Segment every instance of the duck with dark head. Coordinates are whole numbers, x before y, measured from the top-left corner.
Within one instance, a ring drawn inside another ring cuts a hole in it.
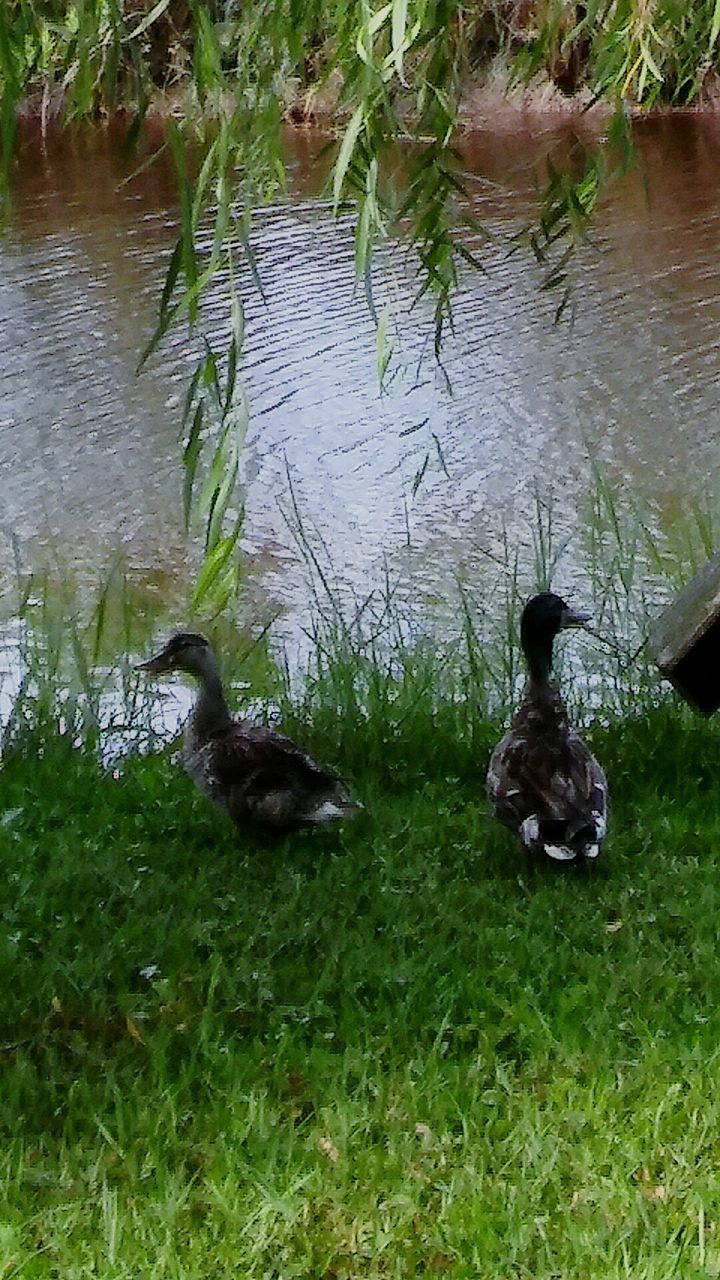
[[[551,677],[554,640],[562,629],[582,626],[591,619],[587,612],[571,609],[564,600],[549,591],[534,596],[525,606],[521,619],[521,643],[529,674],[523,698],[509,728],[492,753],[487,774],[488,795],[497,817],[518,836],[529,853],[562,862],[596,859],[601,851],[607,823],[607,782],[600,764],[570,723],[565,703]]]
[[[339,774],[321,765],[288,738],[274,730],[242,719],[233,719],[226,700],[214,653],[205,637],[191,631],[175,633],[160,652],[139,667],[153,677],[178,671],[192,675],[199,683],[198,695],[186,727],[183,754],[184,769],[202,792],[229,815],[238,828],[252,827],[278,831],[337,822],[357,812],[362,806],[350,798]]]

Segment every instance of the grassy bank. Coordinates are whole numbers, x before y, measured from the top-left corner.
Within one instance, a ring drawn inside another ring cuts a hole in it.
[[[717,1084],[720,984],[716,950],[720,845],[716,782],[720,727],[699,721],[667,699],[637,697],[636,714],[595,723],[591,738],[610,775],[614,804],[607,862],[590,873],[528,870],[513,843],[486,813],[481,775],[498,727],[468,682],[466,699],[422,692],[428,671],[420,662],[394,685],[378,676],[375,702],[352,712],[347,665],[309,683],[301,705],[283,715],[308,744],[349,772],[367,813],[339,834],[298,836],[267,846],[236,838],[162,752],[105,769],[52,725],[25,723],[8,746],[0,776],[2,1049],[0,1275],[46,1277],[364,1277],[410,1276],[577,1278],[704,1276],[720,1271]]]

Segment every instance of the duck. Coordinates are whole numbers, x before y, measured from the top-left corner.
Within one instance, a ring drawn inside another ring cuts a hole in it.
[[[593,861],[599,857],[606,832],[608,788],[605,773],[587,745],[571,725],[564,700],[551,677],[554,639],[562,629],[583,626],[592,619],[589,612],[571,609],[562,598],[551,592],[543,592],[528,600],[521,615],[521,645],[529,673],[521,702],[509,727],[491,754],[487,775],[487,792],[496,816],[519,837],[527,853],[557,862]]]
[[[339,774],[320,764],[287,737],[273,729],[231,717],[213,650],[205,636],[192,632],[175,632],[157,654],[138,667],[152,678],[179,671],[195,677],[200,689],[185,728],[181,757],[184,768],[199,790],[230,817],[238,830],[250,827],[259,830],[282,832],[338,822],[356,813],[363,806],[351,799]]]

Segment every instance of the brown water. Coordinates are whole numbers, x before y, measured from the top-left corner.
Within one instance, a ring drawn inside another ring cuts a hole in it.
[[[539,274],[522,252],[508,256],[508,240],[532,215],[534,185],[544,155],[573,143],[566,133],[478,135],[464,149],[476,211],[496,238],[484,252],[487,274],[465,273],[443,357],[451,389],[433,360],[429,306],[407,310],[414,290],[413,267],[403,249],[390,245],[377,256],[376,297],[390,300],[399,322],[393,375],[382,392],[377,382],[374,328],[362,291],[354,288],[351,226],[332,219],[313,157],[321,142],[306,135],[288,139],[293,171],[287,200],[257,214],[253,236],[266,301],[248,289],[245,371],[252,416],[243,481],[248,515],[244,540],[253,608],[280,605],[289,619],[302,615],[308,598],[307,573],[291,530],[289,474],[306,533],[337,580],[362,593],[389,574],[413,599],[442,600],[456,572],[479,584],[505,525],[513,547],[529,548],[536,492],[553,500],[561,535],[576,530],[594,464],[599,462],[621,492],[649,496],[670,513],[717,491],[720,468],[717,341],[720,318],[720,125],[699,117],[648,122],[638,134],[641,170],[611,190],[594,232],[594,249],[584,253],[574,323],[552,326],[556,299],[537,291]],[[0,578],[11,576],[13,537],[28,568],[51,563],[57,573],[92,581],[120,553],[133,580],[146,585],[176,615],[191,583],[193,560],[182,531],[180,513],[179,408],[193,358],[187,332],[172,333],[148,369],[136,375],[137,358],[155,323],[159,290],[177,222],[172,173],[164,161],[126,182],[132,167],[115,140],[99,134],[25,145],[18,159],[10,224],[0,242]],[[217,337],[227,321],[221,285],[207,304],[208,331]],[[412,483],[428,458],[424,476],[414,496]]]

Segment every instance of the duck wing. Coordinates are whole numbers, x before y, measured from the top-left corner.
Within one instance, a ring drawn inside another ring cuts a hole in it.
[[[272,729],[239,721],[218,735],[208,744],[209,772],[212,776],[215,796],[238,823],[248,818],[267,826],[286,828],[305,823],[331,822],[347,816],[359,807],[348,798],[339,773],[320,764],[288,738]]]
[[[590,848],[599,844],[605,834],[607,785],[603,770],[585,743],[576,732],[566,727],[562,732],[538,732],[538,725],[524,727],[517,723],[498,744],[490,760],[487,783],[489,796],[498,817],[518,833],[529,847],[569,846],[569,858],[582,851],[591,856]]]
[[[338,773],[320,764],[286,736],[270,728],[238,721],[211,741],[214,769],[218,780],[225,784],[246,780],[249,775],[275,783],[293,777],[311,786],[342,781]]]

